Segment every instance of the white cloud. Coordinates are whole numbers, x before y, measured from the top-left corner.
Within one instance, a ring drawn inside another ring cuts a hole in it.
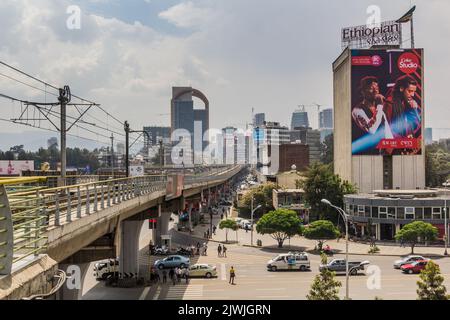
[[[204,8],[200,8],[196,7],[192,1],[184,2],[174,6],[158,14],[160,18],[164,19],[180,28],[185,28],[198,27],[203,25],[210,21],[212,17],[212,11],[208,9]]]

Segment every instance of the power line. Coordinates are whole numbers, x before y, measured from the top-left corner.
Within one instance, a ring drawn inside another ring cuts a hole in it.
[[[2,61],[0,61],[0,65],[2,65],[15,71],[34,80],[38,82],[56,90],[59,92],[59,88],[54,85],[37,78],[6,63]],[[97,104],[84,98],[82,98],[74,94],[72,94],[72,98],[73,97],[80,100],[80,101],[89,103],[93,105],[95,105],[106,114],[113,119],[122,125],[124,124],[124,123],[104,109],[104,108]]]
[[[21,123],[15,122],[11,120],[3,118],[0,118],[0,121],[8,122],[13,124],[17,124],[32,127],[38,129],[39,129],[52,132],[59,133],[57,130],[48,128],[40,127],[31,124]],[[109,145],[109,142],[105,142],[98,140],[77,135],[71,134],[66,134],[69,136],[81,139],[90,141],[97,142],[103,145]]]

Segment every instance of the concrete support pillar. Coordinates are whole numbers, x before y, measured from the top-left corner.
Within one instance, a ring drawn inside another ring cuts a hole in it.
[[[365,229],[364,225],[362,225],[360,226],[361,230],[361,236],[364,237],[365,233]]]
[[[66,282],[58,292],[56,295],[57,300],[81,300],[83,292],[83,286],[85,279],[87,273],[89,269],[90,263],[61,263],[58,268],[66,272],[67,276]]]
[[[381,226],[378,222],[376,225],[375,223],[376,229],[376,239],[378,240],[382,240],[380,239],[381,237]]]
[[[140,232],[142,228],[144,221],[125,220],[121,222],[120,252],[119,261],[119,272],[122,274],[126,273],[139,275],[139,242]]]

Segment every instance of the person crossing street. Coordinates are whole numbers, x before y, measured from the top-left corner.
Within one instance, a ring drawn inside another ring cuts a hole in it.
[[[229,283],[233,285],[235,285],[234,281],[236,273],[235,274],[235,270],[233,266],[232,265],[229,272],[230,274],[230,278]]]
[[[221,257],[222,255],[222,247],[220,243],[217,250],[218,252],[218,257]]]

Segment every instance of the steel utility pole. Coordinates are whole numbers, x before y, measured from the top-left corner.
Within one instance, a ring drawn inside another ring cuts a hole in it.
[[[125,159],[126,173],[126,177],[129,177],[129,139],[130,127],[128,121],[125,121],[124,125],[125,133]]]
[[[111,173],[113,180],[114,178],[114,136],[112,132],[111,137]]]
[[[71,98],[70,90],[69,86],[64,86],[64,88],[59,90],[59,95],[58,99],[60,103],[60,121],[61,119],[60,128],[60,137],[61,143],[60,141],[61,159],[61,182],[63,186],[66,184],[66,169],[67,165],[66,144],[66,136],[67,130],[66,123],[67,111],[66,113],[67,104],[70,102]]]
[[[160,148],[159,146],[160,160],[160,167],[161,171],[163,170],[164,166],[164,155],[163,144],[163,140],[161,140],[163,139],[159,140],[159,144]]]

